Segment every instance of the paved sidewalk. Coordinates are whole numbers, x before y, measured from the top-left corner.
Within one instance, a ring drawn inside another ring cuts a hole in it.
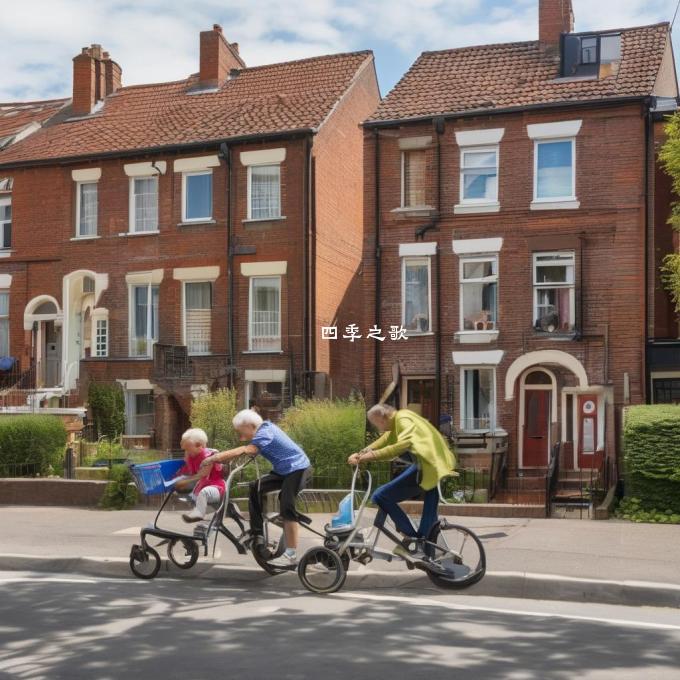
[[[588,599],[588,593],[609,583],[610,595],[598,601],[621,601],[623,587],[648,593],[657,588],[654,604],[668,597],[680,605],[680,527],[610,521],[479,518],[460,518],[483,538],[487,554],[487,577],[482,581],[484,594],[503,594],[503,587],[512,588],[512,596],[549,597],[557,599]],[[137,542],[140,528],[153,520],[154,510],[108,511],[52,507],[3,506],[0,512],[3,520],[0,529],[0,569],[45,569],[69,566],[76,572],[84,567],[83,558],[95,560],[87,569],[91,573],[102,564],[102,574],[128,576],[127,561],[131,544]],[[255,565],[250,555],[240,556],[226,540],[220,538],[221,554],[217,560],[200,559],[198,565],[187,574],[212,566],[213,575],[229,570],[247,574]],[[392,576],[420,582],[424,588],[429,583],[420,572],[407,572],[400,562],[389,563],[375,561],[368,568],[352,567],[369,587]],[[184,527],[178,513],[167,513],[168,526]],[[302,550],[320,540],[303,531]],[[320,528],[329,516],[314,515],[314,525]],[[636,596],[628,603],[648,603]],[[598,586],[586,585],[588,581],[597,582]]]

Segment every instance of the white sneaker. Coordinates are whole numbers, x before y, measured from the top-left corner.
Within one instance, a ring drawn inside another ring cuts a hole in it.
[[[282,555],[275,559],[269,561],[268,563],[272,566],[284,569],[292,569],[297,566],[298,562],[297,554],[291,555],[285,552]]]

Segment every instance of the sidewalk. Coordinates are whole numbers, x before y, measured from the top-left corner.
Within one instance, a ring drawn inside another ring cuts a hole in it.
[[[483,539],[487,555],[487,575],[479,585],[465,592],[551,599],[573,599],[662,606],[680,606],[680,527],[609,521],[481,518],[459,518]],[[154,512],[145,510],[108,511],[51,507],[4,506],[1,510],[3,522],[0,528],[0,569],[70,570],[110,576],[131,577],[127,564],[131,544],[138,541],[140,528],[153,520]],[[429,582],[420,572],[408,572],[401,563],[374,562],[367,567],[351,566],[350,577],[355,571],[368,587],[402,587],[405,583],[428,588]],[[221,555],[215,560],[200,559],[195,568],[181,575],[215,576],[225,572],[260,575],[251,557],[238,555],[226,540],[220,539]],[[319,539],[302,530],[302,549],[319,543]],[[182,527],[182,523],[177,513],[169,513],[166,526]],[[329,516],[314,515],[314,526],[321,528]]]

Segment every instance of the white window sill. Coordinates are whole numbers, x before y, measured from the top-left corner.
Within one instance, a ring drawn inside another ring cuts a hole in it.
[[[453,210],[454,214],[470,214],[493,213],[500,211],[500,202],[491,202],[489,203],[481,203],[477,204],[471,203],[463,203],[455,205]]]
[[[580,208],[580,202],[576,199],[565,199],[563,200],[549,200],[551,201],[535,200],[530,203],[530,210],[556,210],[569,209],[574,210]]]
[[[11,257],[11,256],[14,252],[14,250],[10,249],[0,249],[0,258],[6,258]]]
[[[499,330],[493,330],[491,331],[462,331],[456,332],[454,336],[456,341],[462,344],[486,344],[496,342],[499,336]]]
[[[415,338],[420,337],[424,337],[433,336],[435,332],[431,331],[421,332],[414,331],[410,331],[406,330],[406,336],[409,337],[413,337]]]
[[[123,232],[118,234],[119,237],[135,237],[142,236],[157,235],[161,233],[158,229],[154,231],[150,231],[130,232]]]
[[[85,241],[96,240],[101,238],[102,237],[98,235],[94,235],[92,236],[79,236],[70,238],[70,241]]]
[[[457,435],[462,436],[475,434],[476,435],[482,434],[490,436],[503,437],[508,435],[507,431],[499,427],[494,428],[496,429],[484,429],[478,430],[466,429],[462,428],[454,433],[454,437]]]
[[[153,359],[153,356],[150,355],[146,356],[137,356],[131,355],[127,358],[131,360],[145,361],[149,361]]]
[[[283,350],[278,349],[280,350],[247,350],[240,352],[243,354],[280,354],[282,355],[284,353]]]
[[[211,225],[216,224],[216,220],[212,218],[201,219],[191,220],[185,220],[177,224],[178,227],[190,226]]]
[[[188,352],[188,356],[191,357],[208,357],[213,356],[213,352]]]
[[[391,210],[392,213],[399,214],[419,214],[428,213],[434,210],[434,207],[427,205],[422,206],[404,206],[396,208]]]
[[[279,217],[257,218],[250,218],[242,220],[242,224],[258,223],[262,223],[280,221],[284,221],[287,219],[286,216],[277,216]]]

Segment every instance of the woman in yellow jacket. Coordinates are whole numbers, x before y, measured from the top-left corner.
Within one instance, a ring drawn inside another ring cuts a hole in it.
[[[372,499],[379,509],[375,522],[376,526],[382,527],[387,516],[391,517],[399,531],[407,537],[406,544],[415,538],[426,538],[437,519],[439,498],[438,485],[439,480],[451,474],[455,467],[455,458],[441,434],[423,417],[407,409],[397,410],[388,405],[378,404],[370,409],[367,414],[368,419],[383,435],[362,451],[351,455],[347,461],[353,465],[371,461],[389,460],[408,452],[415,458],[415,462],[396,478],[375,490]],[[419,528],[416,533],[410,520],[399,506],[399,502],[416,498],[421,492],[425,491],[422,515]]]

